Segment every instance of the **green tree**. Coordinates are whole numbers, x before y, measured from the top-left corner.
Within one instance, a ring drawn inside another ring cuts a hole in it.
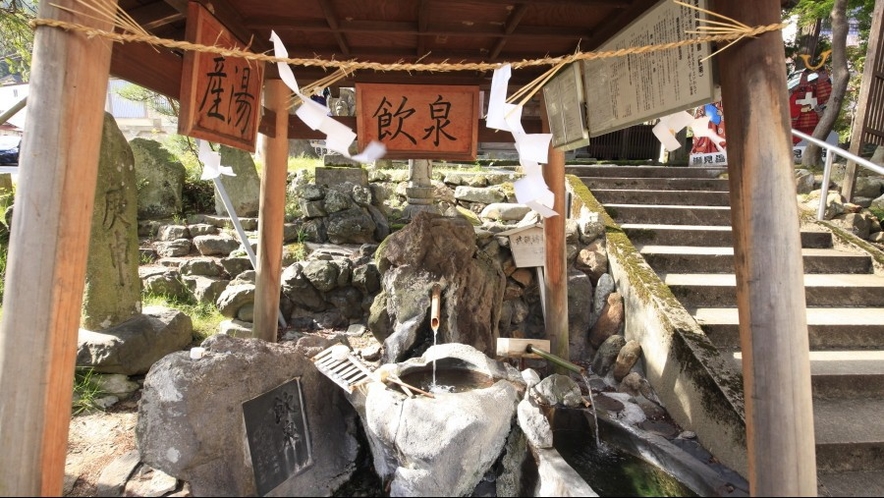
[[[33,31],[28,22],[36,16],[37,8],[36,1],[24,0],[0,0],[0,61],[0,77],[18,73],[24,81],[28,79],[31,63],[31,56],[33,45]]]

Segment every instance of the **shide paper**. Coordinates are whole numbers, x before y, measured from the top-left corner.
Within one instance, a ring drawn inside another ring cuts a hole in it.
[[[301,104],[296,112],[297,116],[311,129],[320,131],[326,135],[325,143],[327,148],[353,160],[363,163],[369,163],[381,158],[386,154],[386,146],[376,140],[369,143],[361,153],[353,156],[349,152],[349,147],[357,137],[356,133],[352,129],[328,116],[328,109],[301,93],[295,77],[290,67],[285,62],[277,62],[282,81],[301,99]],[[273,30],[270,35],[274,45],[274,56],[283,59],[288,57],[288,51]]]
[[[520,161],[526,176],[514,183],[516,197],[519,203],[525,204],[545,218],[559,215],[553,210],[554,194],[548,187],[543,177],[541,163],[548,162],[548,149],[553,135],[547,133],[535,134],[525,133],[521,123],[522,106],[505,103],[508,82],[511,75],[511,66],[507,64],[494,71],[489,99],[488,112],[486,116],[486,127],[512,133]]]
[[[716,134],[709,126],[711,116],[704,116],[695,118],[689,113],[685,111],[681,111],[664,117],[653,127],[652,131],[667,151],[672,151],[681,147],[681,144],[676,137],[676,134],[686,127],[690,127],[695,138],[708,137],[718,149],[720,151],[724,150],[719,143],[725,140]]]
[[[229,176],[236,176],[232,167],[220,165],[221,157],[219,152],[212,151],[207,140],[199,140],[199,147],[198,158],[204,165],[200,180],[208,180],[217,178],[222,174]]]

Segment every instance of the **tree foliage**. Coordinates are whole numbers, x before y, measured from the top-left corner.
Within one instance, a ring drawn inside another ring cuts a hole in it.
[[[798,35],[794,41],[785,45],[787,61],[792,61],[788,70],[802,70],[804,66],[801,55],[807,56],[812,64],[820,62],[825,51],[830,51],[832,57],[827,65],[833,78],[833,93],[814,134],[818,138],[824,139],[834,129],[842,142],[848,140],[860,84],[874,8],[875,0],[797,0],[784,11],[784,18],[795,18],[798,26]],[[846,46],[848,24],[850,20],[857,23],[859,45]],[[806,151],[805,163],[818,161],[815,145]]]
[[[15,74],[21,75],[22,80],[27,80],[31,64],[31,56],[33,44],[33,31],[28,22],[35,17],[37,10],[36,1],[24,0],[0,0],[0,62],[0,77]]]

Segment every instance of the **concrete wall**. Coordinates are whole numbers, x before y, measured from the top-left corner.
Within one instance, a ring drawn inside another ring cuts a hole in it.
[[[572,193],[571,218],[577,218],[583,210],[600,213],[600,218],[605,224],[610,272],[623,299],[626,314],[624,335],[627,340],[635,339],[641,343],[645,374],[667,411],[682,428],[696,433],[701,444],[724,464],[744,476],[748,476],[748,461],[742,375],[728,364],[692,317],[678,301],[583,183],[575,175],[566,175],[566,188]]]

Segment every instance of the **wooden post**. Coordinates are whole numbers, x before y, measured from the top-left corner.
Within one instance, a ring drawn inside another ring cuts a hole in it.
[[[864,133],[866,129],[866,118],[871,105],[873,114],[884,106],[881,102],[870,102],[870,92],[874,81],[884,79],[881,73],[882,65],[879,59],[882,48],[882,31],[884,27],[882,23],[882,12],[884,12],[884,3],[876,1],[872,16],[872,25],[870,31],[864,69],[856,109],[850,141],[850,152],[861,157]],[[847,201],[851,201],[855,184],[857,171],[856,162],[848,160],[842,185],[841,194]]]
[[[727,117],[728,163],[744,385],[749,466],[750,492],[752,496],[813,496],[817,494],[815,448],[803,266],[791,149],[789,109],[786,84],[784,48],[780,32],[770,32],[737,43],[716,56],[720,72],[724,111]],[[776,0],[748,0],[741,2],[715,0],[714,11],[751,26],[781,23],[780,1]]]
[[[553,209],[560,215],[544,219],[545,259],[544,271],[545,277],[545,320],[547,336],[552,344],[552,353],[566,360],[570,360],[569,344],[566,249],[565,242],[565,165],[564,153],[550,146],[547,164],[543,168],[543,178],[555,196]],[[541,91],[541,99],[540,103],[543,133],[550,133],[549,122]],[[565,369],[559,367],[555,370],[560,373],[566,373]]]
[[[257,260],[254,319],[253,329],[255,337],[271,342],[277,342],[277,322],[280,299],[280,288],[285,198],[287,178],[288,142],[287,133],[289,116],[287,106],[291,91],[280,79],[268,79],[265,83],[265,105],[276,113],[275,136],[268,136],[264,142],[264,164],[261,180],[261,193],[259,209],[259,238]]]
[[[61,496],[70,419],[77,342],[104,115],[112,43],[50,27],[38,27],[35,36],[26,125],[21,148],[19,180],[10,237],[0,338],[0,493],[4,496]],[[95,21],[92,15],[71,14],[60,9],[84,10],[76,0],[39,3],[39,16],[111,30],[111,22]],[[107,1],[112,8],[117,1]]]

